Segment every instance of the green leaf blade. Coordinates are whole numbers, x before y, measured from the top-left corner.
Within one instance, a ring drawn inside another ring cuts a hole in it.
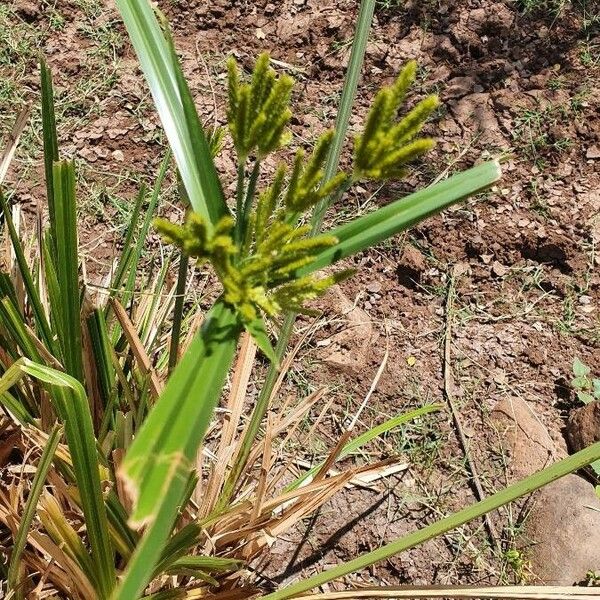
[[[211,420],[229,369],[232,363],[242,327],[234,311],[219,300],[206,316],[205,323],[171,376],[165,389],[129,449],[119,475],[134,499],[134,509],[129,521],[132,527],[146,526],[146,530],[132,557],[122,581],[114,596],[114,600],[127,600],[138,597],[149,582],[174,523],[180,506],[189,488],[189,481],[196,455]]]
[[[307,591],[344,576],[414,547],[463,525],[540,488],[595,461],[600,459],[600,441],[591,446],[548,467],[472,505],[436,522],[345,563],[323,571],[313,576],[282,589],[264,596],[264,600],[283,600],[300,596]]]
[[[332,264],[337,261],[367,249],[410,227],[428,217],[461,200],[488,188],[500,178],[501,171],[498,161],[491,161],[472,168],[390,204],[328,232],[339,239],[338,244],[321,252],[313,263],[299,271],[299,275],[304,275]]]
[[[35,516],[38,502],[41,494],[57,448],[60,440],[61,431],[60,426],[55,425],[49,435],[41,456],[36,468],[36,472],[32,483],[14,541],[13,547],[11,552],[8,573],[8,590],[14,590],[18,599],[23,597],[18,581],[21,557],[26,545],[28,533]]]
[[[60,296],[58,309],[61,315],[62,329],[57,332],[63,355],[63,364],[68,373],[82,383],[83,379],[82,332],[79,280],[79,265],[75,184],[75,170],[74,163],[70,161],[62,161],[53,164],[55,228],[52,236],[56,249],[56,273]]]
[[[205,134],[198,118],[188,86],[183,77],[179,63],[172,44],[166,40],[148,0],[117,0],[117,4],[147,80],[166,134],[174,154],[181,176],[194,210],[202,215],[212,224],[228,213],[220,183]]]

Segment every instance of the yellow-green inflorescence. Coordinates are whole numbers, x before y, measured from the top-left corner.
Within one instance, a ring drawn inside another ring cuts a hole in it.
[[[310,226],[296,227],[282,219],[288,213],[284,210],[271,211],[273,191],[269,190],[262,195],[253,219],[254,239],[249,253],[244,255],[233,239],[234,220],[230,217],[223,217],[210,234],[203,218],[196,213],[190,212],[183,226],[173,224],[166,220],[158,219],[154,223],[166,240],[178,246],[188,255],[197,258],[199,262],[210,261],[224,287],[224,300],[235,307],[243,321],[249,323],[257,318],[259,309],[272,318],[284,310],[310,312],[304,306],[305,301],[316,298],[337,282],[348,276],[347,270],[321,279],[311,276],[296,278],[295,274],[297,270],[313,261],[318,251],[337,244],[337,238],[327,235],[308,237]]]
[[[358,179],[387,179],[402,176],[407,162],[431,148],[434,142],[429,139],[415,139],[426,119],[439,103],[434,95],[422,101],[399,122],[395,122],[397,112],[415,75],[416,65],[411,61],[402,71],[393,85],[380,91],[375,99],[362,134],[355,139],[354,170],[352,177],[342,172],[324,182],[324,167],[335,133],[329,130],[319,137],[308,159],[303,150],[297,150],[289,176],[285,165],[279,165],[269,187],[260,193],[240,236],[236,234],[236,222],[228,215],[211,228],[199,214],[189,212],[183,226],[161,219],[155,221],[156,227],[169,242],[200,262],[210,261],[222,284],[224,300],[236,309],[243,322],[250,323],[263,313],[272,317],[285,310],[309,312],[304,303],[324,293],[332,285],[348,276],[349,270],[320,278],[298,275],[324,250],[337,244],[338,240],[332,235],[311,235],[311,226],[298,224],[299,219],[319,202],[346,189],[347,184]],[[258,161],[284,144],[287,138],[286,130],[291,114],[288,106],[293,82],[288,76],[277,77],[270,65],[267,53],[258,58],[250,83],[242,82],[236,62],[232,58],[228,63],[229,108],[227,115],[229,128],[238,157],[238,163],[243,166],[252,154]]]
[[[270,66],[268,53],[262,53],[257,60],[250,83],[241,83],[238,65],[232,56],[228,61],[228,94],[229,106],[227,114],[229,128],[238,157],[242,163],[256,149],[260,158],[276,150],[291,137],[286,131],[286,127],[292,115],[289,106],[291,91],[294,83],[292,78],[286,75],[277,78],[275,72]]]
[[[437,96],[432,95],[419,102],[400,122],[395,122],[397,113],[405,98],[407,91],[415,79],[417,65],[415,61],[410,61],[403,69],[392,86],[381,89],[373,102],[362,134],[355,139],[354,172],[356,178],[380,180],[401,178],[405,174],[407,163],[431,149],[436,144],[434,140],[427,138],[415,139],[429,116],[440,105]]]

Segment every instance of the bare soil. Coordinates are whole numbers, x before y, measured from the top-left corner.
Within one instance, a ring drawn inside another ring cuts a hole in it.
[[[489,416],[499,400],[523,399],[547,429],[558,449],[564,449],[563,428],[576,400],[570,386],[572,360],[577,356],[597,373],[600,363],[600,254],[600,47],[598,5],[591,1],[570,3],[556,16],[545,10],[526,14],[512,1],[479,0],[410,2],[380,4],[377,12],[352,125],[357,130],[377,88],[392,81],[405,61],[416,57],[420,66],[418,85],[409,103],[435,90],[444,106],[427,129],[440,140],[435,150],[400,183],[357,189],[327,217],[335,224],[491,156],[505,157],[503,180],[494,190],[429,220],[406,234],[351,261],[359,274],[318,304],[324,315],[292,370],[289,389],[329,385],[335,405],[307,457],[329,447],[356,412],[388,351],[385,370],[360,421],[363,428],[430,401],[445,405],[439,413],[387,438],[371,455],[403,453],[412,466],[401,476],[381,483],[378,491],[350,489],[287,540],[276,543],[265,573],[274,584],[336,564],[432,521],[475,500],[472,482],[444,395],[444,336],[451,318],[452,393],[486,494],[506,485],[506,456]],[[90,13],[90,2],[63,0],[53,5],[65,21],[60,29],[52,29],[50,3],[9,0],[15,18],[44,34],[35,39],[55,73],[60,106],[66,107],[59,124],[63,155],[78,158],[85,194],[99,199],[100,209],[82,211],[82,246],[90,259],[89,276],[99,282],[121,238],[116,197],[134,198],[133,172],[152,178],[163,153],[164,140],[134,56],[110,2]],[[169,19],[204,121],[224,124],[224,60],[232,52],[246,67],[264,49],[296,78],[294,131],[296,143],[308,143],[334,122],[358,4],[347,0],[164,1],[158,3]],[[353,582],[430,583],[507,581],[522,578],[493,548],[480,522],[351,577]],[[38,151],[20,149],[9,178],[27,218],[44,199]],[[0,121],[4,132],[10,124],[10,116],[26,100],[37,102],[39,94],[34,58],[14,77],[20,95]],[[517,508],[493,516],[504,550],[528,544],[518,538],[521,516]],[[230,146],[218,160],[226,189],[232,190],[234,172]],[[106,28],[119,36],[108,54],[97,51],[107,39],[90,37],[87,24],[97,32]],[[456,291],[450,316],[445,308],[451,278]],[[176,217],[178,210],[166,196],[161,211]],[[105,68],[99,89],[84,87]],[[0,78],[11,76],[11,64],[0,64]],[[80,85],[76,105],[69,96],[75,82]]]

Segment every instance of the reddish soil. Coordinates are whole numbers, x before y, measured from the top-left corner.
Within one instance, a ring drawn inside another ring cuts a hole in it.
[[[505,484],[499,438],[487,418],[498,400],[515,397],[525,400],[549,430],[559,449],[565,447],[561,430],[576,400],[569,386],[572,360],[577,356],[597,372],[600,364],[599,277],[600,207],[599,36],[576,2],[556,18],[543,14],[523,15],[512,1],[472,0],[457,3],[440,1],[402,2],[400,8],[378,9],[352,126],[358,127],[377,87],[390,82],[406,60],[416,58],[421,66],[419,84],[409,102],[436,90],[444,107],[427,129],[440,140],[432,155],[400,183],[387,185],[374,196],[375,187],[358,188],[331,216],[332,222],[386,203],[434,180],[440,173],[457,171],[490,156],[506,156],[504,177],[497,188],[424,223],[411,232],[352,261],[360,273],[341,287],[346,303],[333,293],[321,302],[324,320],[293,368],[312,386],[329,383],[336,398],[335,410],[321,433],[327,444],[341,432],[367,392],[388,348],[387,365],[362,420],[365,426],[430,401],[445,403],[442,371],[446,297],[450,272],[456,277],[451,350],[455,396],[472,454],[487,494]],[[203,119],[224,123],[224,58],[232,51],[246,67],[265,48],[297,78],[293,131],[299,143],[310,141],[333,122],[357,10],[355,2],[340,0],[293,0],[253,2],[176,0],[159,2],[169,18]],[[387,440],[375,454],[402,451],[413,464],[403,476],[383,484],[386,494],[354,489],[333,502],[302,530],[275,546],[268,575],[278,583],[350,558],[475,500],[449,411],[445,411]],[[119,50],[117,80],[107,96],[89,102],[95,117],[78,129],[61,130],[63,152],[87,162],[90,177],[101,182],[110,168],[153,176],[160,160],[161,135],[131,49],[126,44]],[[490,550],[485,530],[479,522],[351,578],[355,581],[428,583],[506,581],[502,560]],[[81,49],[88,43],[78,31],[79,8],[64,2],[65,29],[47,39],[44,49],[63,95],[73,79],[86,75]],[[110,229],[110,217],[87,216],[85,243],[98,242],[90,252],[102,273],[119,237]],[[41,200],[42,187],[13,176],[19,198],[27,210]],[[518,519],[505,511],[494,519],[506,547],[511,547]],[[230,190],[233,160],[227,146],[219,164]],[[43,26],[45,14],[18,0],[24,16]],[[99,26],[116,18],[111,7],[97,17]],[[135,193],[132,183],[123,183],[119,189],[130,198]],[[361,310],[349,317],[347,302]],[[33,93],[38,87],[33,74],[29,83]]]

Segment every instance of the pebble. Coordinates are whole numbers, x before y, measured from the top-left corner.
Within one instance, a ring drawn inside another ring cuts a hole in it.
[[[596,159],[600,158],[600,147],[596,145],[591,145],[587,150],[586,154],[586,158],[591,159]]]

